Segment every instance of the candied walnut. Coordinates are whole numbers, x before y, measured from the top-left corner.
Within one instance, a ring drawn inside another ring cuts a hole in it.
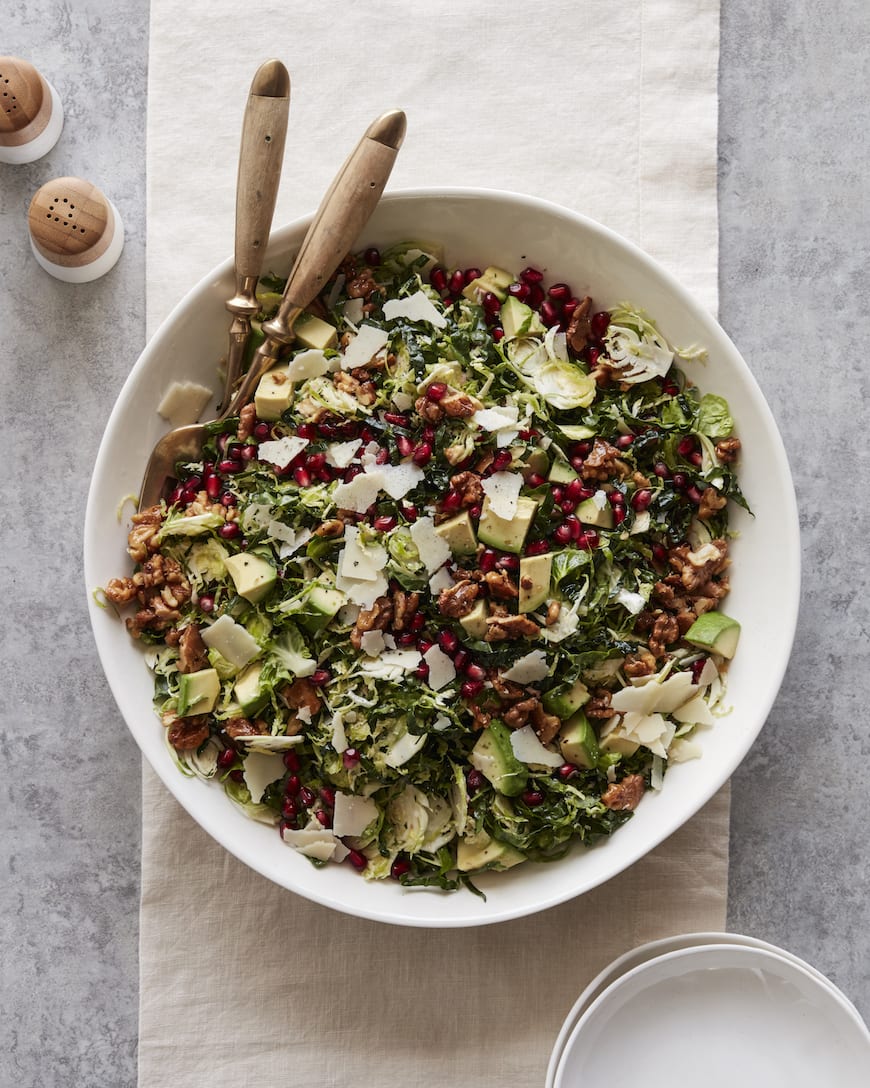
[[[227,736],[234,740],[241,737],[257,735],[265,735],[268,731],[265,722],[259,719],[253,721],[244,717],[233,717],[224,722],[223,729]]]
[[[447,417],[467,419],[483,407],[482,401],[471,395],[448,387],[448,392],[444,395],[438,405]]]
[[[626,476],[630,470],[628,465],[620,459],[618,449],[601,438],[595,438],[592,450],[584,461],[581,473],[584,479],[590,480],[603,481],[613,475]]]
[[[557,600],[552,600],[548,605],[545,620],[545,625],[548,627],[555,625],[559,618],[561,611],[561,602]]]
[[[176,718],[169,723],[168,738],[170,745],[178,751],[192,751],[200,747],[210,734],[208,715],[195,715],[193,716]]]
[[[518,590],[510,578],[509,574],[505,571],[489,571],[484,576],[484,581],[490,592],[494,597],[502,599],[514,599],[518,597]]]
[[[511,702],[519,700],[527,696],[527,691],[524,687],[512,681],[507,680],[496,673],[492,676],[491,682],[498,697],[506,702]]]
[[[547,744],[554,739],[561,727],[561,721],[557,715],[548,714],[539,700],[531,713],[532,724],[542,744]]]
[[[474,729],[479,731],[488,727],[492,717],[490,713],[473,703],[468,703],[468,709],[473,721]]]
[[[655,617],[648,639],[649,652],[657,658],[665,656],[667,652],[667,647],[677,641],[681,636],[680,627],[675,616],[665,612],[661,612]]]
[[[470,471],[464,471],[451,477],[450,481],[451,489],[460,495],[462,507],[471,507],[482,503],[484,496],[482,482],[479,476]]]
[[[587,346],[591,337],[591,320],[590,315],[593,303],[591,297],[585,296],[573,311],[566,332],[567,343],[573,351],[578,354]]]
[[[651,675],[657,670],[656,658],[647,650],[641,649],[636,652],[627,655],[623,666],[623,670],[628,677],[633,678]]]
[[[162,515],[160,507],[156,505],[131,516],[133,525],[128,534],[128,553],[135,562],[141,562],[159,549],[159,543],[157,539],[162,522]]]
[[[618,371],[605,359],[600,359],[590,372],[590,374],[599,388],[604,388],[610,385],[618,375]]]
[[[632,811],[636,809],[645,791],[643,776],[639,774],[631,774],[626,776],[619,782],[611,784],[601,797],[602,803],[607,807],[613,810],[624,811]]]
[[[513,704],[502,716],[505,723],[512,729],[519,729],[526,725],[535,707],[539,705],[539,700],[535,697],[529,697]]]
[[[702,520],[707,520],[715,513],[723,508],[727,505],[727,497],[723,495],[714,487],[709,486],[702,492],[698,510],[698,517]]]
[[[414,406],[416,411],[426,422],[434,424],[440,422],[444,417],[444,412],[438,403],[431,400],[425,396],[421,396],[415,402]]]
[[[479,585],[472,581],[466,579],[459,582],[452,587],[443,589],[439,592],[438,603],[439,610],[443,615],[453,618],[461,618],[468,615],[472,610],[480,592]]]
[[[367,265],[347,277],[345,289],[349,298],[363,298],[367,303],[373,293],[380,290],[380,286],[374,277],[373,270]]]
[[[583,708],[587,718],[593,721],[607,721],[613,716],[614,712],[611,707],[611,692],[604,688],[597,688],[590,691],[590,697]]]
[[[668,557],[671,567],[678,572],[683,587],[690,592],[698,590],[703,584],[724,571],[729,564],[728,554],[728,544],[726,540],[719,538],[703,545],[694,551],[684,544],[672,549]]]
[[[126,577],[122,578],[114,578],[109,581],[104,590],[104,594],[108,600],[117,605],[125,604],[134,599],[137,594],[137,587],[131,578]]]
[[[716,455],[719,461],[724,464],[729,464],[735,461],[741,448],[741,442],[737,437],[722,438],[716,443],[715,448]]]
[[[407,593],[401,590],[397,590],[392,594],[393,608],[393,629],[400,632],[404,630],[407,624],[418,611],[420,596],[418,592]]]
[[[369,380],[361,380],[349,372],[338,371],[333,374],[333,384],[340,391],[355,397],[360,404],[367,406],[374,404],[377,399],[377,391],[375,385]],[[361,372],[362,368],[358,368],[357,373]]]
[[[237,430],[237,440],[244,443],[253,433],[257,418],[255,403],[251,402],[243,406],[239,415],[239,422]]]
[[[323,522],[314,532],[314,536],[326,538],[330,539],[339,537],[343,535],[345,528],[345,523],[340,517]]]
[[[491,615],[487,619],[487,630],[485,641],[489,642],[536,637],[540,632],[540,627],[526,615],[507,616]]]
[[[312,717],[318,713],[322,706],[322,701],[310,680],[301,677],[290,684],[281,688],[280,695],[285,704],[291,709],[296,710],[306,709]]]
[[[389,597],[381,596],[376,599],[371,608],[361,610],[350,634],[350,640],[355,649],[360,650],[362,645],[361,638],[366,632],[374,630],[387,630],[393,622],[393,604]]]
[[[199,625],[190,624],[181,631],[178,642],[179,650],[179,671],[183,673],[190,673],[199,671],[208,667],[207,649],[201,637]]]
[[[165,631],[175,626],[181,618],[181,614],[179,610],[166,604],[162,598],[158,596],[149,602],[148,606],[136,612],[134,616],[126,621],[127,628],[132,637],[136,639],[140,638],[142,633],[146,629],[157,633]]]

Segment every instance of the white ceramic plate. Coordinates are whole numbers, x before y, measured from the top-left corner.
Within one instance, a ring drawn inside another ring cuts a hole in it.
[[[675,1084],[703,1085],[707,1088],[733,1088],[733,1084],[784,1086],[806,1088],[837,1084],[838,1088],[866,1087],[870,1058],[870,1034],[852,1006],[829,984],[797,962],[762,948],[719,944],[678,950],[655,958],[626,972],[595,998],[577,1022],[567,1042],[555,1075],[555,1088],[585,1088],[590,1084],[607,1083],[610,1088],[630,1088],[641,1079],[648,1088],[670,1088]]]
[[[857,1020],[861,1016],[846,996],[840,991],[818,970],[790,952],[751,936],[721,932],[699,932],[664,938],[650,942],[629,951],[612,962],[584,989],[567,1016],[560,1030],[549,1061],[546,1075],[545,1088],[554,1088],[556,1072],[567,1042],[579,1020],[595,999],[627,972],[661,956],[685,949],[713,945],[730,945],[764,950],[802,968],[822,984],[832,988]]]
[[[792,482],[783,446],[770,411],[744,360],[718,324],[671,276],[637,248],[604,227],[570,211],[536,199],[492,191],[442,190],[399,192],[383,198],[358,245],[386,245],[409,239],[441,243],[448,266],[496,264],[518,272],[530,263],[545,271],[548,282],[562,280],[603,308],[627,300],[653,314],[665,335],[678,346],[704,344],[710,361],[689,367],[699,387],[728,397],[743,443],[742,485],[756,516],[735,510],[732,589],[726,609],[743,623],[741,644],[730,673],[728,699],[734,711],[703,738],[704,758],[672,768],[663,792],[645,797],[635,816],[608,841],[546,866],[522,865],[505,874],[484,874],[479,881],[487,901],[470,894],[404,889],[391,881],[364,883],[349,865],[317,869],[282,843],[274,829],[252,822],[234,808],[217,785],[183,777],[175,766],[151,707],[152,687],[139,647],[129,638],[116,616],[93,602],[92,590],[130,569],[125,549],[127,525],[117,514],[123,496],[137,493],[148,454],[165,426],[155,410],[166,388],[175,379],[186,378],[216,387],[215,366],[225,348],[228,319],[223,303],[232,291],[232,266],[229,260],[192,289],[150,341],[124,385],[107,426],[95,466],[85,519],[85,577],[93,630],[104,670],[122,715],[155,771],[188,812],[225,848],[267,878],[310,899],[358,916],[399,924],[440,927],[480,925],[528,915],[588,891],[627,868],[669,836],[704,805],[732,774],[758,735],[776,695],[787,664],[796,624],[800,580],[798,523]],[[265,267],[285,274],[308,225],[307,219],[274,234]]]

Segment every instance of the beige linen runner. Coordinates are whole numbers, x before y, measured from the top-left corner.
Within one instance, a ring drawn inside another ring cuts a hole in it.
[[[232,252],[236,161],[244,103],[255,67],[270,55],[285,61],[293,81],[290,128],[276,226],[313,210],[338,167],[371,119],[396,106],[408,114],[408,133],[388,188],[468,185],[521,191],[566,205],[612,227],[659,258],[712,310],[717,302],[716,140],[717,128],[718,0],[557,0],[534,4],[373,2],[188,0],[152,0],[148,137],[148,321],[150,333],[193,283]],[[556,1033],[583,986],[612,958],[646,940],[678,932],[725,927],[728,837],[728,789],[650,856],[597,891],[533,917],[469,930],[405,929],[359,920],[313,904],[271,884],[224,852],[191,820],[147,767],[144,772],[141,943],[140,1088],[239,1088],[243,1086],[344,1086],[541,1085]]]

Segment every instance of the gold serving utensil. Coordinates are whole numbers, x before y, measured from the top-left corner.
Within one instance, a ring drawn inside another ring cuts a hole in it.
[[[252,81],[244,115],[237,178],[235,222],[234,294],[226,303],[227,310],[233,315],[229,330],[223,394],[219,406],[219,420],[227,414],[232,394],[240,375],[251,330],[251,319],[259,310],[256,291],[269,238],[283,162],[290,103],[290,78],[286,68],[279,60],[270,59],[259,66]],[[199,457],[206,424],[195,423],[174,428],[158,441],[147,466],[139,496],[139,510],[159,502],[166,481],[178,462]]]
[[[219,419],[233,417],[251,400],[261,376],[276,364],[285,347],[293,341],[296,320],[317,296],[350,250],[375,208],[384,190],[406,131],[406,116],[402,110],[392,110],[383,114],[370,125],[339,171],[322,201],[304,238],[285,285],[282,300],[274,317],[263,325],[264,340],[255,353],[250,366]],[[140,495],[139,510],[159,502],[179,460],[193,460],[199,455],[205,427],[196,424],[196,447],[193,453],[161,450],[162,439],[149,460]]]

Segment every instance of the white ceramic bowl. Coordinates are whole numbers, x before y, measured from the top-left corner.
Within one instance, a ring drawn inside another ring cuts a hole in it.
[[[172,380],[190,378],[216,388],[215,365],[225,348],[228,317],[223,305],[233,286],[229,259],[190,291],[155,334],[126,381],[108,423],[95,466],[85,520],[85,580],[96,643],[114,697],[139,746],[163,782],[202,827],[235,856],[269,879],[310,899],[351,914],[397,924],[439,927],[475,926],[525,916],[584,893],[626,869],[669,836],[702,807],[727,780],[754,742],[774,701],[787,664],[796,625],[800,577],[797,509],[787,460],[775,423],[751,372],[719,325],[670,274],[628,241],[583,216],[539,200],[496,191],[445,189],[398,192],[384,197],[358,245],[384,245],[407,240],[441,243],[448,266],[499,265],[518,272],[531,263],[545,271],[547,282],[567,281],[578,295],[590,294],[600,309],[627,300],[651,314],[670,341],[681,346],[704,344],[710,353],[707,364],[688,364],[689,373],[703,391],[714,391],[728,398],[743,445],[741,483],[755,516],[735,510],[732,586],[726,609],[742,623],[741,643],[729,675],[728,700],[734,711],[703,738],[704,758],[673,767],[660,794],[647,794],[634,817],[608,841],[548,865],[525,864],[503,874],[485,874],[477,881],[487,896],[402,888],[393,881],[366,883],[347,865],[316,869],[282,843],[275,830],[246,819],[215,784],[184,778],[173,763],[151,705],[152,685],[140,651],[111,610],[99,609],[90,598],[94,588],[129,570],[125,523],[118,522],[118,505],[124,496],[138,492],[146,457],[165,426],[155,409]],[[302,220],[274,233],[264,267],[285,274],[310,220]]]

